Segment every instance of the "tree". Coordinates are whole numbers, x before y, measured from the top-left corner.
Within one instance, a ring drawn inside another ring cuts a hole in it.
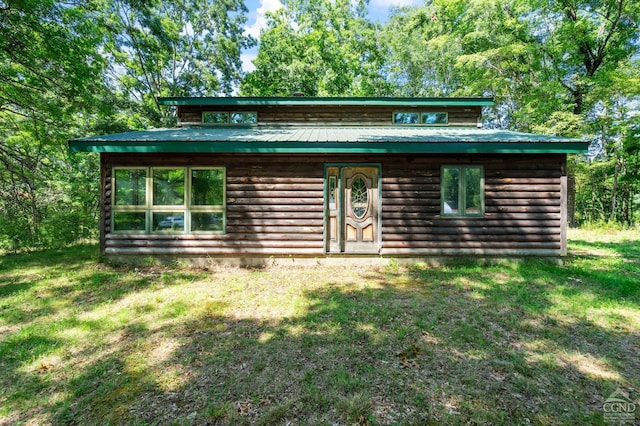
[[[98,49],[101,39],[101,34],[90,9],[79,3],[65,3],[49,0],[41,1],[20,1],[0,2],[0,30],[3,35],[0,39],[0,189],[0,247],[14,246],[18,243],[28,246],[43,242],[46,238],[42,232],[44,223],[50,218],[56,202],[68,212],[70,198],[58,192],[66,166],[66,130],[77,126],[76,114],[85,108],[99,110],[100,99],[104,92],[101,78],[105,63]],[[80,227],[76,227],[68,236],[73,236]]]
[[[70,138],[95,133],[105,133],[170,123],[171,116],[157,107],[155,97],[171,95],[214,95],[231,93],[240,76],[240,50],[253,42],[241,34],[246,10],[240,0],[195,0],[165,4],[158,0],[77,0],[65,1],[43,0],[0,1],[0,172],[0,249],[66,244],[97,230],[98,159],[93,155],[74,156],[68,153],[66,141]]]
[[[384,95],[388,93],[388,85],[383,75],[384,65],[384,54],[378,42],[379,25],[373,23],[366,18],[366,3],[362,0],[355,2],[348,0],[289,0],[283,2],[284,7],[268,16],[268,28],[261,33],[259,52],[254,62],[256,70],[248,74],[241,84],[242,95],[267,96],[288,96],[299,91],[309,96]]]
[[[107,42],[104,48],[110,61],[109,76],[115,91],[121,94],[123,102],[139,113],[140,127],[172,124],[172,118],[167,110],[158,106],[157,96],[201,96],[230,95],[242,76],[240,55],[242,50],[252,46],[255,42],[251,37],[243,35],[243,25],[246,21],[246,8],[241,0],[193,0],[181,2],[122,0],[103,0],[102,8],[105,12],[102,18],[106,32]]]
[[[639,52],[640,3],[629,0],[497,0],[454,1],[432,0],[423,7],[400,9],[392,18],[385,30],[385,39],[392,53],[390,80],[401,94],[438,95],[490,95],[495,97],[497,107],[488,114],[488,125],[517,130],[593,139],[591,158],[597,157],[605,162],[587,168],[589,179],[581,174],[579,182],[586,182],[600,196],[590,204],[593,210],[603,199],[607,200],[600,210],[609,214],[590,215],[603,220],[615,220],[631,223],[633,216],[625,212],[633,207],[635,194],[627,176],[629,160],[625,146],[630,143],[630,121],[637,112],[639,101],[637,56]],[[593,182],[596,178],[605,179],[606,184]]]

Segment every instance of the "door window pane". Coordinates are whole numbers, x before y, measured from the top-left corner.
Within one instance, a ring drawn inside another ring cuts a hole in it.
[[[146,203],[146,169],[117,169],[114,171],[115,181],[115,191],[114,204],[120,206],[144,206]]]
[[[366,184],[364,180],[360,177],[356,177],[352,182],[351,193],[351,200],[352,208],[354,216],[358,219],[362,219],[365,215],[368,207],[368,192]]]
[[[184,205],[184,197],[185,173],[184,169],[153,169],[153,205]]]
[[[329,208],[333,210],[337,209],[336,199],[336,195],[337,183],[336,176],[330,176],[329,179]]]

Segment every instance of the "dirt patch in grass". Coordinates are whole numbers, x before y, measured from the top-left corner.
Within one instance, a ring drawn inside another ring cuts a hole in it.
[[[618,388],[637,404],[640,385],[640,265],[634,261],[640,240],[637,233],[606,237],[571,235],[571,254],[563,265],[534,259],[489,265],[472,262],[434,268],[418,265],[385,268],[281,267],[254,269],[114,268],[99,262],[94,246],[0,258],[0,423],[157,424],[523,424],[604,424],[602,404]]]

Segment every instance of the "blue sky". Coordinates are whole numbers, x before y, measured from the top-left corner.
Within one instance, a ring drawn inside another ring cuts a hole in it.
[[[258,40],[260,30],[266,26],[265,14],[266,12],[275,10],[282,6],[279,0],[245,0],[245,4],[249,10],[246,32],[252,35]],[[382,22],[386,21],[390,11],[393,7],[410,6],[418,5],[422,3],[420,0],[370,0],[369,9],[369,15],[372,20]],[[244,71],[251,71],[255,68],[251,62],[255,57],[257,53],[257,48],[255,48],[244,52],[242,56]]]

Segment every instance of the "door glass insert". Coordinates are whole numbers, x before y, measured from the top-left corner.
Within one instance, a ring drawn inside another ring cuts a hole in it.
[[[353,181],[351,189],[351,200],[352,208],[354,216],[358,219],[362,219],[365,215],[367,210],[368,204],[368,193],[366,183],[362,177],[356,177]]]
[[[332,209],[336,209],[337,204],[336,203],[336,176],[330,176],[329,179],[329,208]]]

